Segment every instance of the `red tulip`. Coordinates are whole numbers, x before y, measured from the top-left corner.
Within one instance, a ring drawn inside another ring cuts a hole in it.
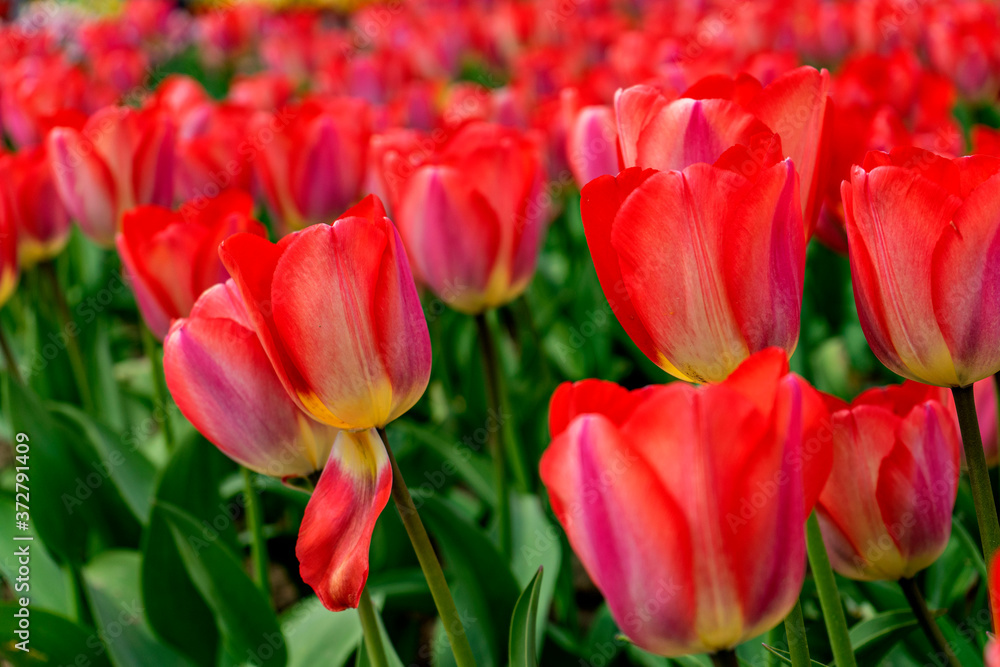
[[[863,580],[893,580],[912,577],[935,561],[947,545],[951,530],[951,515],[957,493],[962,442],[950,391],[909,381],[903,385],[872,389],[832,414],[834,465],[830,478],[819,499],[817,509],[824,538],[833,568],[846,577]]]
[[[52,128],[61,125],[80,126],[86,119],[85,110],[89,105],[87,76],[81,66],[72,63],[62,55],[45,56],[27,56],[19,58],[0,72],[0,116],[3,128],[15,146],[20,148],[33,147],[44,141],[46,133]]]
[[[269,209],[276,220],[287,229],[299,229],[308,225],[328,221],[340,214],[359,198],[364,177],[370,130],[370,110],[367,102],[349,98],[313,98],[298,105],[286,107],[277,115],[262,112],[250,123],[251,136],[258,140],[253,144],[259,182]],[[284,119],[275,127],[277,117]]]
[[[914,380],[942,386],[966,386],[1000,371],[1000,307],[995,288],[1000,278],[1000,159],[980,155],[949,160],[917,148],[898,148],[889,153],[869,152],[863,166],[854,166],[850,182],[842,186],[855,297],[863,331],[877,357],[893,372]]]
[[[369,197],[331,225],[316,225],[288,236],[276,245],[252,234],[236,234],[221,244],[220,255],[245,301],[252,324],[286,391],[298,406],[316,419],[339,428],[358,430],[380,427],[407,411],[421,396],[429,379],[431,352],[427,327],[400,238],[377,198]]]
[[[994,610],[1000,609],[1000,558],[994,557],[989,567],[988,576],[989,607]],[[985,653],[984,657],[985,667],[1000,667],[1000,643],[995,636],[990,638],[985,648]],[[993,625],[994,633],[997,629],[997,625],[996,616],[994,616]]]
[[[590,181],[602,175],[615,175],[620,171],[614,110],[610,106],[600,105],[581,105],[580,94],[574,89],[567,89],[562,92],[561,100],[567,128],[566,145],[566,159],[576,181],[581,188]]]
[[[0,306],[6,303],[16,289],[19,275],[18,250],[18,233],[8,196],[0,190]]]
[[[116,243],[144,319],[152,332],[162,340],[174,319],[187,316],[201,293],[214,285],[227,281],[229,276],[218,255],[219,244],[234,233],[246,232],[266,238],[266,228],[252,218],[253,200],[247,193],[230,189],[212,200],[201,210],[189,203],[177,213],[159,206],[140,206],[126,213]]]
[[[783,350],[773,349],[754,354],[723,383],[699,388],[679,382],[630,392],[612,383],[594,380],[559,386],[549,410],[552,443],[542,457],[540,472],[556,515],[587,572],[604,595],[619,627],[635,645],[657,654],[671,656],[729,649],[773,627],[788,613],[799,595],[805,572],[805,520],[828,476],[833,459],[819,429],[827,413],[822,396],[789,370]]]
[[[381,176],[392,199],[392,206],[417,277],[445,302],[460,312],[477,313],[510,302],[525,290],[533,276],[539,249],[546,227],[550,202],[544,190],[544,175],[539,145],[531,134],[476,121],[465,125],[435,153],[411,154],[422,161],[406,160],[397,152],[385,153]]]
[[[996,466],[1000,461],[1000,450],[998,440],[1000,436],[998,432],[998,408],[997,385],[995,377],[989,377],[974,383],[974,396],[977,414],[986,461],[989,466]]]
[[[23,149],[17,153],[0,157],[0,189],[6,189],[13,224],[18,228],[18,253],[21,266],[28,268],[41,261],[53,258],[60,253],[68,241],[71,228],[69,215],[57,194],[51,167],[44,145],[29,149]]]
[[[790,160],[777,161],[781,144],[766,130],[755,136],[750,148],[735,145],[714,164],[697,163],[678,171],[628,169],[616,177],[602,176],[583,188],[580,208],[588,243],[606,299],[629,336],[654,363],[680,379],[703,382],[722,380],[750,354],[774,345],[792,353],[798,339],[805,255],[796,173]],[[708,144],[709,136],[690,140],[691,147]]]
[[[90,238],[102,245],[112,245],[125,211],[142,204],[171,206],[173,196],[174,142],[174,125],[165,113],[156,108],[138,110],[125,107],[106,107],[92,115],[82,130],[65,127],[56,127],[48,135],[47,146],[58,192],[66,208]]]
[[[369,546],[375,521],[387,502],[391,485],[391,473],[385,448],[375,431],[345,432],[314,420],[288,396],[258,338],[237,287],[231,281],[212,287],[203,294],[187,318],[175,321],[164,344],[164,365],[167,384],[180,410],[204,435],[235,461],[258,472],[279,477],[311,476],[322,467],[323,471],[303,517],[296,551],[303,579],[314,588],[326,608],[336,611],[356,606],[367,579]]]
[[[823,143],[826,135],[829,77],[825,70],[801,67],[778,77],[766,87],[745,73],[736,77],[712,76],[698,81],[679,99],[670,101],[653,88],[639,85],[617,93],[615,103],[619,141],[624,166],[679,171],[697,162],[713,163],[734,144],[748,146],[753,138],[763,132],[773,132],[780,136],[783,157],[790,157],[800,177],[802,214],[807,236],[812,234],[822,198]]]

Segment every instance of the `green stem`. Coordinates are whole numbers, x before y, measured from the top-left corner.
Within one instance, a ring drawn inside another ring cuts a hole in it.
[[[962,667],[952,648],[934,619],[914,579],[910,578],[902,578],[899,582],[918,622],[927,638],[939,651],[939,655],[944,655],[950,667]]]
[[[800,601],[797,600],[793,608],[786,617],[784,624],[790,658],[793,667],[810,667],[811,663],[801,605]]]
[[[735,651],[731,649],[727,649],[710,654],[714,667],[739,667],[739,662],[737,657]]]
[[[52,261],[45,261],[38,266],[49,283],[61,328],[61,338],[66,341],[66,348],[71,368],[84,411],[94,413],[95,407],[87,376],[86,369],[77,339],[80,331],[72,316]]]
[[[963,440],[966,459],[985,562],[990,563],[993,555],[1000,543],[1000,528],[989,475],[982,443],[972,386],[964,387],[952,387]]]
[[[24,380],[16,359],[11,348],[5,332],[0,323],[0,349],[2,352],[8,372],[18,385],[24,386]]]
[[[168,452],[173,452],[176,444],[173,426],[170,416],[169,400],[162,361],[159,354],[157,341],[145,323],[141,324],[142,341],[145,354],[150,359],[155,402],[154,411],[158,410],[162,416],[162,424]]]
[[[816,585],[835,662],[838,667],[856,667],[856,661],[850,641],[846,620],[839,593],[823,540],[817,516],[813,511],[807,522],[807,544],[808,558]]]
[[[506,478],[506,458],[503,448],[500,430],[503,429],[504,415],[500,401],[499,373],[496,350],[486,317],[482,313],[475,316],[484,372],[488,407],[497,423],[495,428],[490,428],[489,417],[486,424],[489,435],[489,443],[493,466],[494,484],[497,495],[496,507],[500,550],[509,561],[512,551],[512,543],[510,521],[510,505],[508,488]]]
[[[250,535],[250,541],[254,580],[264,593],[266,599],[270,602],[269,568],[267,544],[263,534],[263,514],[259,496],[254,486],[253,473],[248,469],[241,466],[241,470],[244,486],[244,505],[246,521],[246,525]]]
[[[391,448],[384,428],[379,428],[378,432],[385,446],[392,470],[392,496],[417,557],[447,635],[455,657],[457,667],[475,667],[476,663],[462,622],[442,569],[410,494]]]
[[[367,586],[363,590],[359,602],[358,610],[362,627],[367,657],[371,667],[388,667],[388,662],[373,604]]]

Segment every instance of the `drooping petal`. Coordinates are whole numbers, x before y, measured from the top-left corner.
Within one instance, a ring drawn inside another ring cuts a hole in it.
[[[372,534],[377,518],[386,505],[391,492],[392,474],[387,453],[379,436],[374,429],[357,432],[340,431],[337,436],[316,488],[306,508],[300,528],[296,549],[302,579],[311,586],[327,609],[334,611],[357,607],[369,570],[368,556]]]

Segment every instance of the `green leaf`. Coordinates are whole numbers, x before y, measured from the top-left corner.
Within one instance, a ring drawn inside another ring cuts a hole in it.
[[[72,622],[64,617],[39,609],[29,608],[30,636],[27,653],[18,649],[14,646],[21,639],[13,633],[18,629],[14,615],[20,608],[16,601],[0,603],[0,635],[2,639],[0,654],[16,667],[36,667],[40,664],[61,665],[87,665],[91,667],[113,667],[108,659],[107,648],[95,631]]]
[[[15,511],[13,496],[9,497],[0,497],[0,517],[4,518],[0,523],[0,540],[5,544],[18,545],[14,540],[14,536],[31,536],[36,538],[30,542],[30,566],[31,570],[30,593],[32,609],[42,609],[67,616],[72,615],[74,607],[73,595],[69,580],[64,572],[48,552],[43,542],[39,539],[33,526],[27,531],[16,530],[14,519]],[[16,589],[19,564],[12,551],[0,559],[0,571],[10,586],[15,598],[20,593]],[[22,545],[30,541],[22,541]]]
[[[222,639],[226,655],[238,664],[248,661],[267,667],[283,667],[287,662],[287,648],[276,616],[260,590],[249,577],[231,551],[220,543],[220,539],[204,540],[202,528],[193,517],[177,507],[166,504],[158,504],[171,527],[176,545],[193,583],[214,613]]]
[[[483,531],[463,516],[448,502],[434,496],[426,499],[421,515],[443,554],[453,594],[479,667],[498,667],[503,664],[501,652],[506,647],[508,638],[506,630],[520,591],[503,557]],[[441,648],[435,658],[435,664],[453,664],[448,643],[444,640],[434,645]]]
[[[849,637],[859,665],[877,665],[882,658],[892,649],[894,645],[910,633],[917,624],[917,620],[910,609],[900,609],[881,613],[856,625],[849,630]]]
[[[379,629],[382,645],[385,652],[388,667],[404,667],[403,663],[396,652],[391,639],[386,630],[381,617],[381,612],[382,601],[379,596],[373,595],[372,600],[376,610],[375,616]],[[360,642],[355,667],[371,667],[367,654],[367,648],[364,642]]]
[[[536,629],[540,590],[544,569],[540,567],[535,576],[521,594],[516,604],[512,617],[510,629],[509,648],[510,667],[537,667],[537,654]]]
[[[166,667],[186,667],[193,664],[172,648],[155,638],[146,621],[140,589],[140,555],[137,551],[105,551],[83,568],[83,576],[92,613],[101,634],[105,639],[111,660],[116,667],[130,667],[134,665],[154,665]]]
[[[139,451],[134,447],[126,447],[123,439],[116,436],[108,429],[96,423],[85,413],[73,406],[66,404],[57,404],[52,406],[52,412],[63,419],[70,428],[83,435],[92,446],[99,458],[100,464],[93,472],[105,479],[110,478],[126,503],[138,519],[143,523],[148,522],[155,486],[156,470],[152,463]]]
[[[333,613],[324,608],[318,598],[312,597],[287,610],[281,617],[281,626],[288,645],[288,667],[313,667],[320,664],[329,667],[342,667],[346,665],[362,639],[362,630],[356,610],[350,609],[341,612]]]
[[[520,586],[527,586],[533,579],[539,567],[544,567],[547,575],[540,588],[536,634],[537,649],[541,650],[563,558],[560,529],[549,520],[537,496],[525,494],[512,494],[512,571]]]

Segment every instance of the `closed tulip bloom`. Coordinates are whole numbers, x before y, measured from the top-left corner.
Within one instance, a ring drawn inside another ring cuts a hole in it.
[[[548,220],[549,199],[546,193],[540,146],[532,134],[483,122],[472,122],[462,127],[441,150],[416,167],[385,156],[385,182],[390,193],[398,191],[398,200],[391,203],[417,278],[450,306],[464,313],[476,314],[512,301],[526,289],[534,274],[539,249]],[[402,183],[394,187],[392,181],[403,175]]]
[[[178,213],[159,206],[140,206],[126,213],[116,244],[144,319],[155,336],[162,340],[174,319],[187,316],[202,292],[216,284],[225,282],[229,276],[218,255],[218,249],[223,240],[236,233],[245,232],[266,238],[266,230],[263,225],[252,218],[253,201],[249,194],[236,190],[229,190],[210,200],[202,209],[189,202]]]
[[[68,242],[71,226],[69,215],[57,194],[52,171],[44,145],[33,148],[23,149],[16,153],[0,157],[0,189],[6,190],[10,207],[9,212],[18,231],[18,253],[21,266],[27,268],[58,255]]]
[[[164,367],[167,384],[180,410],[196,428],[233,460],[260,473],[283,478],[314,475],[319,469],[323,471],[305,511],[296,550],[303,579],[312,586],[326,608],[336,611],[356,606],[367,577],[370,540],[375,521],[389,499],[391,472],[385,448],[375,431],[345,432],[314,420],[288,396],[255,332],[238,289],[230,281],[210,287],[199,299],[188,317],[175,321],[164,343]]]
[[[294,230],[313,224],[329,221],[340,214],[359,198],[365,175],[365,164],[370,134],[371,111],[366,101],[349,98],[322,98],[316,97],[297,105],[285,107],[276,113],[260,112],[250,123],[250,135],[257,138],[261,148],[255,155],[256,172],[266,203],[274,218],[287,229]]]
[[[551,444],[542,457],[540,471],[555,513],[592,580],[602,592],[619,627],[637,646],[659,655],[672,656],[729,649],[777,625],[797,601],[805,573],[805,522],[833,464],[828,444],[817,433],[828,413],[821,395],[789,370],[783,350],[769,349],[752,356],[724,382],[699,388],[679,382],[630,392],[613,383],[591,380],[559,386],[550,406]]]
[[[805,232],[808,237],[815,226],[823,194],[823,153],[831,115],[828,111],[829,74],[805,65],[780,76],[765,87],[747,73],[731,78],[719,75],[707,77],[697,82],[681,98],[671,101],[649,86],[637,86],[617,92],[615,104],[619,140],[624,167],[655,168],[660,171],[681,170],[697,162],[713,163],[734,144],[748,145],[752,138],[764,131],[777,133],[783,150],[780,156],[790,158],[798,171],[801,190],[800,199]]]
[[[835,466],[816,506],[822,531],[834,570],[847,577],[860,580],[893,580],[912,577],[935,561],[946,547],[951,531],[951,516],[957,493],[960,465],[961,435],[949,391],[908,381],[902,385],[871,389],[831,415]]]
[[[380,427],[407,411],[421,397],[429,378],[431,358],[429,334],[401,240],[378,199],[370,196],[331,225],[316,225],[288,236],[276,245],[259,236],[243,233],[228,238],[220,248],[220,255],[244,299],[251,323],[289,396],[304,410],[320,421],[340,428],[358,430]]]
[[[564,89],[560,100],[566,126],[566,160],[577,184],[581,188],[590,181],[602,175],[616,175],[619,171],[619,160],[617,140],[617,127],[613,107],[602,105],[583,105],[580,100],[580,93],[574,89]]]
[[[950,160],[917,148],[896,148],[891,153],[869,152],[862,166],[856,166],[842,188],[855,299],[863,330],[874,353],[891,371],[910,379],[941,386],[967,386],[1000,371],[1000,306],[995,287],[1000,281],[1000,158],[973,156]]]
[[[585,233],[600,283],[611,307],[629,336],[653,362],[674,376],[691,382],[721,381],[749,355],[773,345],[791,354],[798,339],[805,256],[805,246],[795,168],[789,159],[778,161],[781,148],[776,136],[764,131],[744,146],[738,145],[723,153],[714,164],[697,163],[675,171],[629,168],[616,177],[603,176],[586,185],[581,194],[581,210]]]
[[[47,136],[47,146],[58,193],[67,209],[88,236],[100,245],[112,246],[124,212],[138,205],[149,204],[168,206],[172,205],[174,170],[174,126],[168,115],[156,108],[138,110],[125,107],[105,107],[91,116],[82,130],[58,126]]]

